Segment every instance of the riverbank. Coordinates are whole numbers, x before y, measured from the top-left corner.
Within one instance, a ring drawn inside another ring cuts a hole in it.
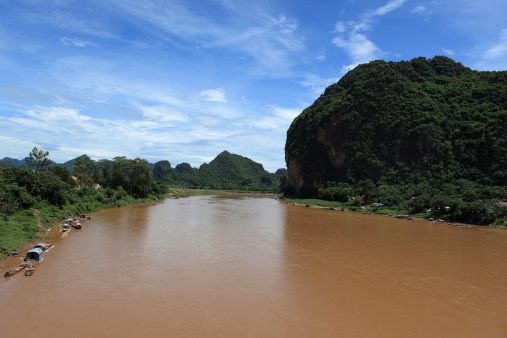
[[[176,198],[185,197],[197,196],[202,195],[245,195],[252,196],[250,195],[271,196],[281,196],[280,194],[273,192],[270,193],[266,192],[249,191],[235,190],[224,190],[202,189],[176,188],[171,188],[169,194],[168,192],[168,197]]]
[[[437,218],[432,218],[430,213],[407,214],[406,210],[402,211],[380,206],[356,206],[349,203],[344,203],[340,202],[315,199],[296,199],[283,197],[280,200],[285,203],[291,205],[303,207],[316,208],[327,210],[342,211],[348,211],[359,212],[365,214],[373,214],[382,215],[397,219],[416,220],[425,220],[436,223],[447,224],[462,227],[483,226],[475,224],[459,222],[450,222],[446,220]],[[488,226],[501,229],[507,229],[507,227],[500,225],[495,225],[496,222]]]
[[[7,256],[0,260],[0,268],[1,274],[14,268],[15,268],[26,255],[27,251],[39,243],[43,243],[50,244],[54,246],[58,244],[64,237],[61,236],[66,233],[67,235],[75,229],[70,229],[66,232],[61,232],[61,221],[57,221],[46,227],[41,225],[41,230],[35,238],[27,242],[16,250],[17,255],[13,256],[14,255]]]

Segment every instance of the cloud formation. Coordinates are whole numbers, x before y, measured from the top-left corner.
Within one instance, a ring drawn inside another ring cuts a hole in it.
[[[497,60],[503,58],[505,59],[507,56],[507,27],[506,29],[502,29],[499,34],[499,40],[492,46],[486,50],[483,56],[485,60]]]
[[[342,72],[344,73],[354,68],[359,64],[367,62],[384,57],[387,54],[381,50],[375,43],[368,38],[366,34],[372,27],[374,18],[383,16],[397,9],[404,4],[405,0],[391,0],[384,5],[374,10],[363,15],[362,19],[355,21],[354,20],[345,22],[341,21],[336,24],[334,33],[338,34],[332,40],[333,44],[342,49],[348,54],[352,61],[352,63],[343,67]]]
[[[65,46],[82,47],[91,46],[95,45],[94,43],[80,39],[70,38],[66,37],[62,37],[60,40],[63,45]]]
[[[159,0],[76,1],[46,0],[43,6],[32,0],[0,1],[0,74],[0,157],[23,158],[34,146],[49,151],[52,161],[63,162],[86,153],[96,159],[120,156],[145,158],[149,161],[168,160],[174,165],[185,161],[197,167],[225,150],[248,157],[262,164],[272,172],[284,166],[284,149],[286,133],[293,119],[347,71],[362,63],[377,59],[389,61],[409,60],[418,56],[430,57],[443,53],[475,69],[501,70],[507,68],[507,35],[504,14],[507,10],[507,3],[502,0],[479,2],[473,0],[423,1],[388,0],[372,6],[372,1],[329,1],[310,7],[307,1],[219,1]]]
[[[227,103],[225,91],[221,88],[218,88],[214,89],[208,89],[200,91],[200,95],[203,100],[212,102],[216,102]]]

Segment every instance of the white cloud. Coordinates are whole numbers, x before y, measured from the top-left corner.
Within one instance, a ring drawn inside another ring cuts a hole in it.
[[[33,24],[42,24],[47,26],[56,27],[63,30],[103,38],[113,38],[115,37],[110,28],[104,21],[100,21],[100,16],[83,16],[81,12],[71,10],[74,8],[65,8],[66,5],[72,4],[72,1],[65,5],[65,2],[53,1],[47,1],[44,6],[39,6],[40,11],[32,11],[29,13],[24,13],[24,19]]]
[[[66,123],[72,126],[78,124],[91,120],[90,116],[81,115],[77,109],[68,108],[62,107],[41,107],[39,106],[23,112],[26,115],[35,120],[45,121],[51,123],[57,121],[60,123]]]
[[[204,101],[216,102],[227,103],[226,94],[223,88],[217,88],[215,89],[209,89],[203,90],[199,93],[201,97]]]
[[[340,78],[323,78],[318,75],[314,74],[305,74],[305,80],[298,82],[301,86],[306,87],[310,89],[310,94],[312,98],[318,97],[319,95],[323,94],[324,90],[330,85],[337,82]]]
[[[456,54],[453,50],[448,49],[444,48],[442,48],[442,52],[448,55],[453,56]]]
[[[507,56],[507,29],[501,29],[500,34],[499,41],[492,46],[483,54],[483,58],[487,60],[497,60],[501,58],[506,58]]]
[[[354,68],[359,64],[367,62],[381,57],[383,53],[380,48],[379,48],[363,34],[356,32],[350,32],[347,37],[343,37],[339,36],[333,38],[332,42],[337,46],[344,49],[349,55],[352,59],[353,63],[349,65],[344,67],[345,72]]]
[[[384,57],[387,54],[381,50],[376,44],[367,37],[366,32],[371,29],[373,18],[383,16],[395,10],[404,4],[406,0],[393,0],[373,11],[365,14],[361,21],[357,21],[339,22],[335,25],[335,29],[333,33],[337,34],[332,40],[333,44],[342,49],[348,54],[352,61],[352,63],[343,67],[342,71],[344,73],[354,68],[360,64]]]
[[[394,0],[390,1],[385,5],[377,9],[373,12],[373,15],[380,16],[384,15],[398,8],[402,5],[403,5],[406,0]]]
[[[300,108],[287,108],[275,106],[272,106],[273,114],[273,115],[278,117],[284,121],[286,123],[292,123],[293,120],[301,113],[302,109]]]
[[[184,44],[179,46],[186,46],[190,44],[194,50],[197,45],[199,50],[203,48],[221,48],[233,53],[243,53],[253,59],[258,67],[254,72],[262,71],[274,75],[278,72],[282,73],[291,65],[290,60],[293,52],[301,50],[304,46],[301,37],[296,33],[299,25],[297,20],[282,13],[277,15],[268,12],[257,2],[246,3],[238,6],[229,2],[218,2],[224,9],[222,16],[209,16],[202,12],[198,13],[192,10],[184,2],[171,2],[152,0],[140,0],[136,1],[119,1],[110,6],[129,14],[131,19],[147,21],[150,27],[156,27],[161,31],[160,38],[175,43],[174,39],[168,38],[168,34],[173,37],[177,37]]]
[[[476,47],[476,50],[479,51],[479,60],[474,64],[473,69],[482,70],[499,71],[503,70],[507,70],[507,29],[503,28],[499,33],[498,39],[494,42],[486,43],[483,42],[480,46]]]
[[[9,157],[20,160],[27,156],[31,150],[35,147],[41,148],[40,144],[34,143],[28,140],[20,138],[13,136],[6,136],[0,135],[0,144],[9,145],[8,147],[3,147],[1,152],[2,154],[1,158],[5,157]]]
[[[141,113],[135,118],[124,119],[92,118],[82,110],[60,106],[45,107],[36,106],[19,112],[18,116],[0,118],[0,127],[5,131],[0,140],[4,139],[9,145],[17,145],[13,153],[3,150],[2,155],[19,158],[21,154],[27,154],[35,146],[45,150],[50,150],[52,161],[61,162],[85,154],[93,158],[105,158],[109,159],[119,156],[141,157],[153,162],[164,158],[176,163],[188,162],[197,167],[206,159],[211,160],[224,149],[244,156],[277,157],[263,153],[267,146],[258,142],[250,142],[250,135],[264,135],[267,139],[266,143],[274,143],[274,137],[278,138],[280,128],[286,129],[292,120],[300,111],[275,106],[266,108],[268,112],[265,118],[246,116],[238,118],[225,118],[208,111],[197,113],[184,113],[163,104],[149,106],[136,104]],[[280,140],[276,139],[278,153],[283,153],[283,136]],[[255,128],[254,122],[264,127],[260,130]]]
[[[154,121],[167,122],[171,121],[184,122],[188,122],[188,117],[183,113],[165,105],[146,106],[140,105],[138,107],[142,112],[145,117],[150,121]]]
[[[417,14],[425,16],[425,15],[429,14],[428,10],[425,6],[419,5],[415,7],[414,7],[411,12]]]
[[[340,21],[336,23],[334,32],[332,33],[345,33],[347,30],[347,28],[344,22]]]
[[[82,47],[83,47],[95,45],[94,43],[87,41],[79,39],[63,37],[60,39],[61,43],[65,46]]]
[[[268,129],[279,130],[281,129],[286,130],[290,125],[296,116],[297,117],[301,112],[303,108],[289,108],[281,107],[277,105],[269,105],[263,108],[268,113],[265,115],[257,118],[249,122],[253,126],[263,129]]]

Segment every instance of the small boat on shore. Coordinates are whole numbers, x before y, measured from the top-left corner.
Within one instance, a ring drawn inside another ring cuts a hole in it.
[[[20,271],[24,269],[28,266],[28,263],[20,263],[17,267],[13,269],[6,272],[5,271],[4,277],[9,277]]]
[[[39,243],[36,245],[27,252],[25,256],[17,267],[11,270],[7,271],[4,275],[4,277],[9,277],[24,269],[25,269],[25,276],[29,276],[32,275],[35,269],[35,263],[41,263],[44,259],[44,255],[55,246],[53,244]]]
[[[76,229],[80,229],[82,228],[82,224],[79,222],[73,222],[72,221],[71,226]]]

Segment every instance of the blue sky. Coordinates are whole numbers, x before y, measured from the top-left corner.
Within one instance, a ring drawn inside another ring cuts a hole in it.
[[[247,157],[262,164],[270,172],[285,167],[284,152],[286,132],[292,120],[330,85],[359,64],[378,59],[397,61],[443,54],[475,70],[507,70],[507,0],[316,0],[268,0],[264,1],[194,0],[0,0],[0,157],[25,158],[34,146],[49,151],[51,160],[60,163],[84,154],[96,159],[124,156],[131,159],[139,157],[154,163],[160,160],[169,160],[173,167],[185,161],[195,167],[210,161],[224,150]]]

